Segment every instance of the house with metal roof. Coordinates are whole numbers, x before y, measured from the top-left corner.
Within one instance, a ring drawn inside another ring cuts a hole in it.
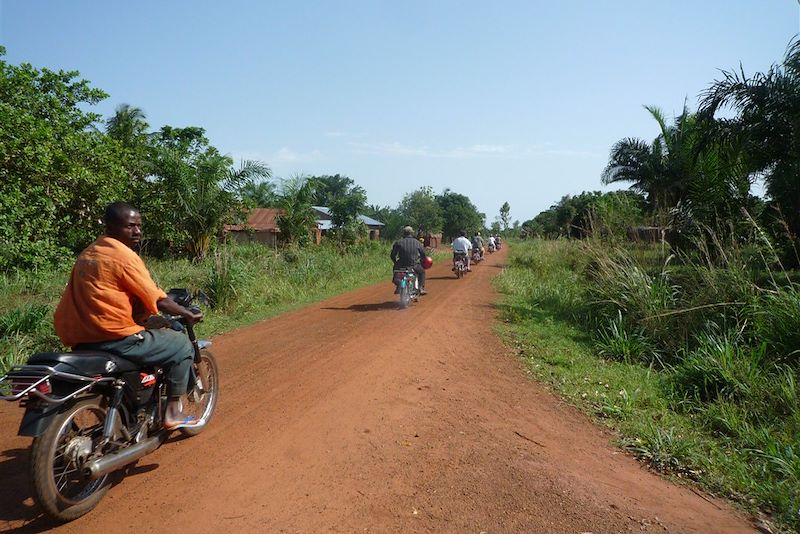
[[[322,206],[312,206],[317,218],[318,227],[323,235],[333,228],[333,224],[331,218],[330,208]],[[359,215],[358,217],[361,222],[366,225],[369,231],[369,240],[375,240],[379,239],[381,230],[385,225],[384,223],[363,215]]]

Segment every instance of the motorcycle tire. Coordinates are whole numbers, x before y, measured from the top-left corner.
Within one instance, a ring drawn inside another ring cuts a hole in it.
[[[400,297],[399,304],[401,309],[407,308],[410,300],[410,296],[409,289],[406,284],[403,284],[400,289]]]
[[[98,440],[102,438],[103,425],[107,415],[106,401],[98,395],[79,400],[54,417],[47,429],[33,440],[30,465],[34,499],[48,516],[60,522],[71,521],[91,511],[105,495],[110,486],[107,475],[95,480],[87,480],[81,472],[82,465]]]
[[[181,428],[180,432],[187,436],[195,436],[204,430],[212,418],[217,404],[219,392],[219,377],[218,366],[215,358],[210,351],[203,349],[200,352],[200,362],[195,363],[195,372],[201,384],[202,393],[198,392],[197,399],[192,392],[182,398],[183,413],[204,421],[204,424],[195,426]]]

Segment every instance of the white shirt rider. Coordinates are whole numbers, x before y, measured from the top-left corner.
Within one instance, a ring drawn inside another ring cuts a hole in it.
[[[493,236],[489,236],[488,241],[488,245],[494,247],[495,245],[495,239]]]
[[[452,246],[454,253],[460,253],[467,254],[472,248],[472,244],[465,236],[460,236],[453,241]]]

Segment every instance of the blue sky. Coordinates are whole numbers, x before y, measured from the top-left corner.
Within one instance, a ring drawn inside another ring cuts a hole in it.
[[[723,71],[743,66],[747,74],[763,70],[782,59],[788,43],[800,30],[799,0],[557,0],[499,1],[402,0],[299,1],[187,0],[88,1],[0,0],[0,43],[7,48],[6,61],[74,71],[111,95],[95,110],[108,117],[121,102],[143,108],[153,130],[163,125],[204,127],[213,145],[237,159],[258,159],[270,165],[277,179],[299,174],[345,174],[366,189],[371,204],[396,206],[404,194],[426,185],[439,192],[446,188],[469,196],[491,223],[505,200],[510,203],[512,220],[528,220],[567,194],[604,189],[599,180],[612,143],[628,135],[651,140],[659,132],[642,105],[659,105],[669,117],[680,112],[685,101],[694,110],[698,96]]]

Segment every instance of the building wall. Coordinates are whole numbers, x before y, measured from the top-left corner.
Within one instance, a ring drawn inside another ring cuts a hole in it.
[[[231,231],[226,234],[227,238],[231,238],[240,243],[258,243],[274,247],[277,245],[277,233],[266,231],[261,232]]]

